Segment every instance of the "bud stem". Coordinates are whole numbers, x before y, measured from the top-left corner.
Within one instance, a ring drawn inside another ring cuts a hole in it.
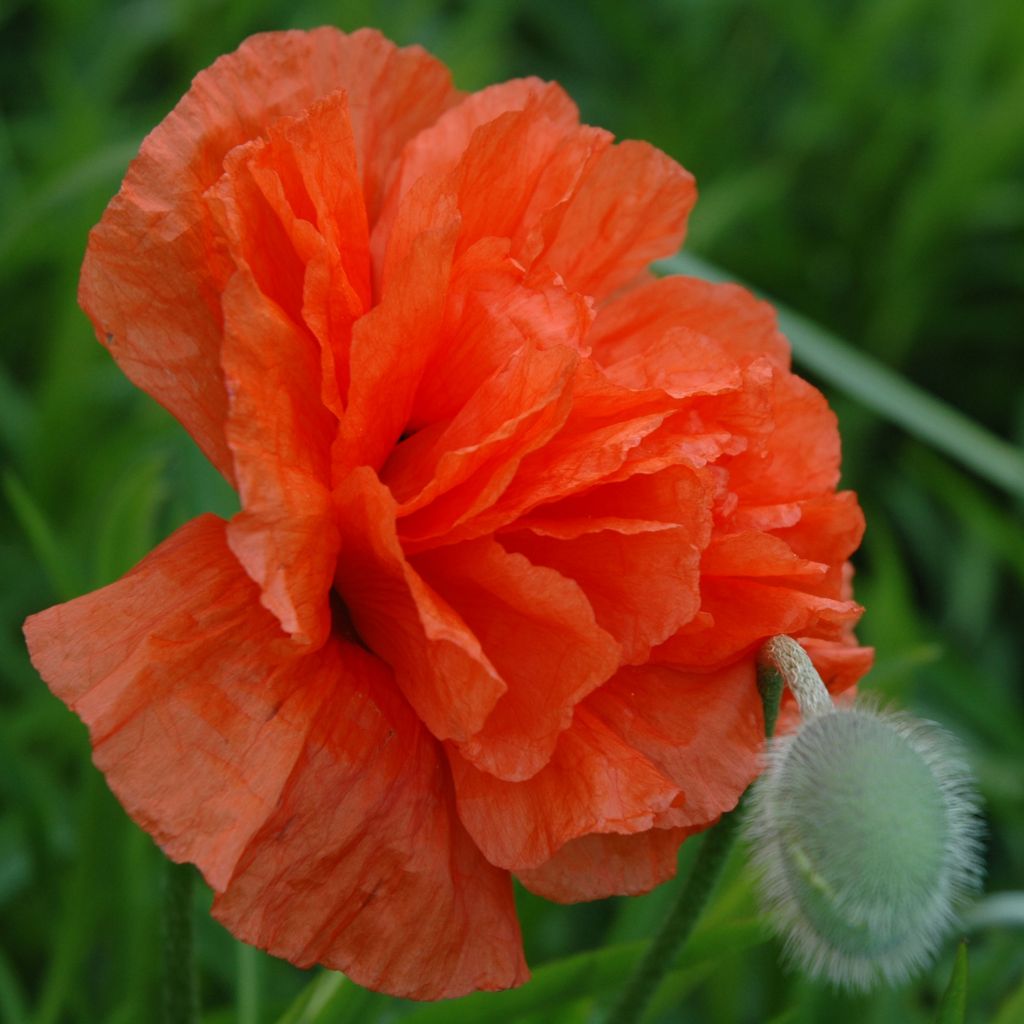
[[[660,984],[692,931],[720,876],[735,840],[744,801],[742,797],[735,810],[722,815],[716,826],[706,832],[691,873],[660,930],[650,944],[607,1019],[607,1024],[635,1024],[640,1020]],[[762,700],[766,737],[771,738],[777,719],[784,678],[789,681],[775,661],[758,659],[758,687]]]
[[[808,718],[834,710],[834,704],[820,676],[806,652],[797,642],[787,635],[777,635],[766,642],[759,652],[758,659],[759,681],[764,673],[777,674],[794,695],[803,718]],[[766,730],[768,737],[774,732]]]

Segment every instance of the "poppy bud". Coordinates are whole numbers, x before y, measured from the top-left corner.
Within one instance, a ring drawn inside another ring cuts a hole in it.
[[[771,926],[785,938],[787,955],[810,974],[850,988],[865,989],[880,980],[899,982],[927,963],[955,919],[955,906],[979,883],[981,871],[977,804],[969,773],[951,737],[936,726],[902,714],[861,706],[841,708],[823,704],[824,687],[819,679],[816,694],[805,700],[794,686],[805,719],[798,730],[773,742],[763,775],[754,788],[745,830]],[[800,674],[805,696],[809,661],[795,642],[788,642],[804,656]],[[774,661],[792,688],[792,671],[783,658]]]

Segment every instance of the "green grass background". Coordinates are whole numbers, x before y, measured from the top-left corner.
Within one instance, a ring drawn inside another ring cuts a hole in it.
[[[399,42],[420,42],[448,62],[464,89],[527,73],[559,79],[579,102],[585,120],[659,145],[696,173],[701,194],[687,249],[761,288],[1018,448],[1024,436],[1024,8],[1020,0],[646,0],[488,0],[484,2],[263,0],[3,0],[0,4],[0,440],[4,470],[0,533],[0,1024],[131,1024],[158,1020],[160,854],[122,812],[89,762],[84,728],[46,689],[29,666],[18,628],[24,615],[115,579],[175,526],[201,510],[231,511],[232,499],[175,422],[126,382],[97,343],[73,296],[85,241],[144,133],[166,114],[196,72],[256,30],[323,24],[377,26]],[[845,445],[845,483],[859,491],[870,527],[858,565],[858,597],[869,608],[860,635],[879,652],[867,689],[948,725],[965,741],[986,802],[989,892],[1024,890],[1024,714],[1021,625],[1024,620],[1024,480],[1011,451],[1001,487],[985,475],[985,440],[939,409],[931,424],[947,444],[923,443],[892,423],[903,403],[865,386],[857,370],[827,368],[820,378],[840,415]],[[671,884],[642,899],[560,908],[524,896],[521,913],[536,980],[520,992],[425,1008],[368,994],[330,975],[304,972],[240,946],[205,915],[209,894],[196,896],[204,1020],[272,1024],[294,1003],[290,1021],[518,1021],[582,1024],[601,1011],[671,899]],[[651,1021],[913,1023],[932,1020],[954,958],[952,940],[935,968],[909,986],[853,999],[779,969],[777,948],[760,927],[739,855],[650,1017]],[[971,930],[967,1021],[1024,1022],[1024,914],[1015,922]]]

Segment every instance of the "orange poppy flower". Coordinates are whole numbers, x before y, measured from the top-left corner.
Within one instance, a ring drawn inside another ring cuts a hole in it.
[[[645,267],[679,247],[696,193],[691,175],[655,148],[579,124],[577,110],[559,86],[527,78],[462,96],[441,64],[418,48],[398,49],[375,32],[323,30],[258,35],[199,75],[182,101],[148,138],[88,244],[79,299],[122,370],[173,413],[238,492],[242,511],[228,523],[209,515],[187,523],[118,583],[32,617],[25,626],[33,661],[51,688],[89,725],[97,764],[130,814],[176,860],[196,863],[215,892],[214,913],[236,936],[304,966],[319,961],[370,987],[424,1000],[516,985],[526,980],[511,879],[562,902],[645,891],[672,875],[680,842],[731,808],[756,773],[762,729],[753,655],[768,635],[797,636],[836,691],[853,685],[871,657],[853,642],[847,559],[863,531],[855,496],[837,492],[839,449],[835,421],[820,393],[793,374],[770,308],[738,287],[651,277]]]

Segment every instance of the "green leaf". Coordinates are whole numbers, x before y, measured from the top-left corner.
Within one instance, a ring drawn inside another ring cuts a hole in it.
[[[124,573],[142,558],[153,546],[157,513],[165,495],[163,476],[167,460],[161,453],[129,467],[104,501],[101,524],[96,532],[94,580],[97,586],[102,586]]]
[[[922,441],[935,447],[992,483],[1024,499],[1024,455],[1014,446],[991,433],[955,409],[917,387],[900,375],[842,341],[808,319],[772,299],[780,327],[791,343],[795,360],[823,380]],[[657,265],[663,273],[684,274],[718,282],[730,280],[721,270],[688,253],[681,253]]]
[[[23,531],[36,558],[44,570],[57,596],[65,600],[77,595],[83,589],[78,585],[77,574],[69,567],[70,560],[63,551],[54,531],[42,510],[19,478],[11,471],[7,471],[3,478],[3,487],[10,506]]]
[[[1024,1019],[1024,978],[1017,987],[1001,1005],[992,1024],[1020,1024]]]
[[[954,965],[950,980],[940,1002],[935,1024],[963,1024],[965,1019],[968,972],[967,946],[965,942],[961,942],[958,948]]]

